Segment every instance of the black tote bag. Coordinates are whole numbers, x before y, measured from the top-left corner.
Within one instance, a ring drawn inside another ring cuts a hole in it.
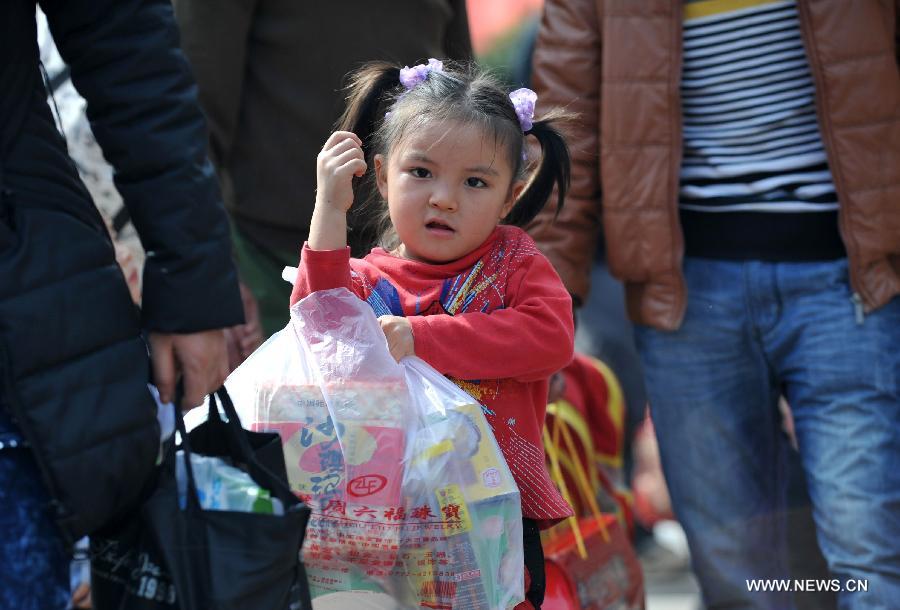
[[[178,610],[177,593],[169,571],[164,565],[152,531],[145,523],[142,507],[136,514],[109,525],[90,538],[92,608],[96,610]],[[159,488],[160,481],[169,475],[165,463],[149,486],[153,494],[165,493],[170,490],[167,485],[164,490]],[[174,478],[174,468],[170,474]],[[170,456],[174,461],[174,452]],[[177,496],[172,500],[177,502]]]
[[[310,510],[291,493],[283,474],[276,475],[260,461],[258,454],[274,469],[284,471],[284,460],[279,441],[266,433],[251,433],[243,429],[227,392],[222,388],[217,392],[228,421],[222,421],[218,414],[215,395],[211,395],[209,420],[187,436],[180,411],[176,411],[176,423],[182,439],[187,479],[187,501],[184,510],[179,508],[175,468],[175,446],[170,447],[151,496],[142,506],[138,525],[122,528],[117,549],[110,548],[110,540],[91,541],[94,552],[94,601],[96,609],[175,610],[247,610],[261,608],[277,610],[308,610],[311,606],[306,576],[298,556]],[[205,510],[200,507],[189,456],[193,453],[231,459],[232,463],[243,466],[254,481],[284,503],[284,515]],[[131,551],[129,561],[119,563],[117,571],[97,570],[97,563],[108,568],[115,557],[114,551]],[[203,451],[193,447],[195,438]]]
[[[206,456],[228,458],[235,462],[235,456],[242,455],[240,446],[242,437],[248,441],[253,455],[261,466],[285,483],[288,481],[281,437],[277,432],[249,431],[239,426],[232,426],[222,419],[214,401],[210,400],[207,420],[190,431],[189,440],[192,452]],[[248,464],[236,464],[247,468]]]

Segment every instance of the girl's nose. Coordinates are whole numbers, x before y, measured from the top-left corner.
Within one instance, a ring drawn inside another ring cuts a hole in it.
[[[443,211],[453,211],[457,208],[456,197],[449,189],[445,190],[436,190],[432,193],[428,204]]]

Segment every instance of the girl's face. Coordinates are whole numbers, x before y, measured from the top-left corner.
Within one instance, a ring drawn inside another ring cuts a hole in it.
[[[399,255],[405,258],[434,264],[447,263],[469,254],[484,242],[502,218],[508,214],[525,184],[520,181],[513,182],[513,172],[503,145],[474,125],[454,121],[420,127],[392,150],[387,165],[382,154],[374,158],[378,189],[388,204],[390,217],[400,242]]]

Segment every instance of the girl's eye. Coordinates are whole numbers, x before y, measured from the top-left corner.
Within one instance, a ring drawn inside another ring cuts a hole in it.
[[[428,169],[420,167],[415,167],[410,170],[410,172],[414,177],[419,178],[426,178],[430,176],[430,172]]]
[[[469,177],[466,181],[467,186],[475,188],[483,188],[487,186],[487,183],[483,180],[479,178],[475,177]]]

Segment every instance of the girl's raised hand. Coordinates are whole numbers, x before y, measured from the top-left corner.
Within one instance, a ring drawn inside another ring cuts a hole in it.
[[[364,175],[367,168],[360,138],[356,134],[346,131],[335,131],[328,139],[317,157],[317,180],[316,209],[326,209],[346,213],[353,203],[352,177]]]

